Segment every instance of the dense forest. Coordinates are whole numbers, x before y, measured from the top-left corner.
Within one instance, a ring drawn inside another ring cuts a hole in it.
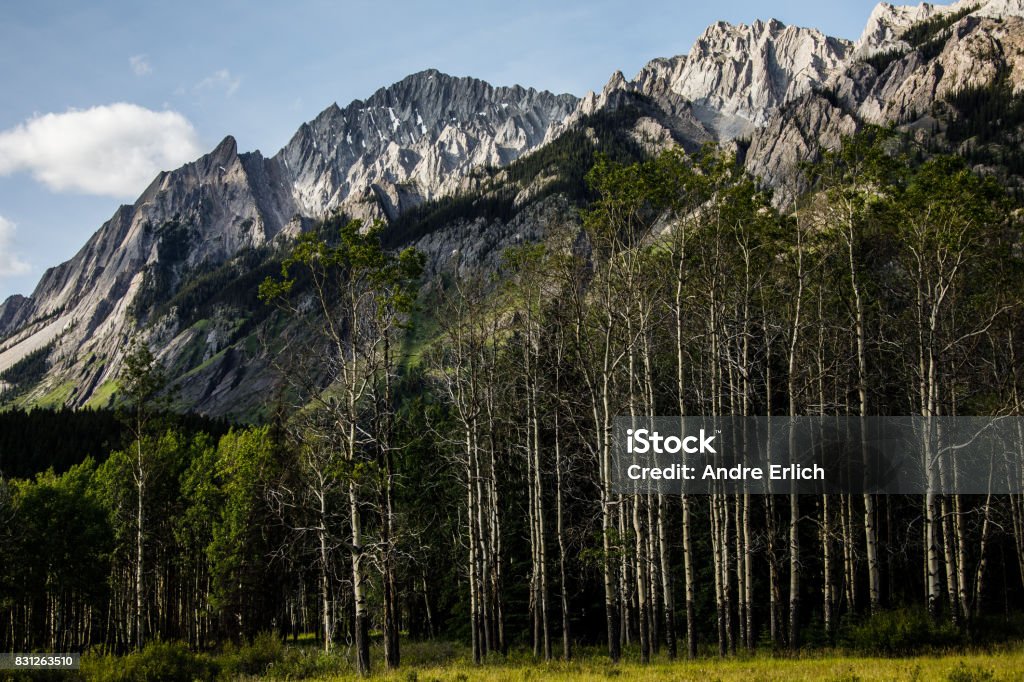
[[[401,666],[403,646],[415,639],[462,640],[477,663],[525,647],[536,659],[571,658],[580,646],[601,646],[614,662],[628,651],[644,663],[657,653],[671,658],[859,642],[884,653],[1024,635],[1024,496],[619,495],[610,488],[611,424],[616,415],[1021,415],[1024,279],[1020,210],[996,181],[974,173],[957,158],[926,154],[892,131],[870,128],[806,168],[810,189],[791,213],[779,214],[767,193],[724,152],[671,150],[639,163],[599,156],[586,176],[588,201],[576,221],[550,226],[545,242],[508,250],[500,270],[422,281],[423,257],[412,249],[383,248],[389,228],[335,218],[298,239],[258,289],[267,312],[288,322],[265,347],[282,379],[267,423],[253,426],[174,424],[161,417],[168,381],[148,347],[135,344],[119,387],[116,437],[109,422],[83,441],[81,457],[40,455],[33,471],[21,453],[0,481],[0,651],[129,651],[157,641],[180,641],[200,651],[250,640],[264,631],[294,639],[312,633],[323,651],[343,650],[360,673],[371,671],[370,642],[380,642],[386,667]],[[31,414],[0,419],[56,419]],[[430,318],[430,335],[414,328]]]

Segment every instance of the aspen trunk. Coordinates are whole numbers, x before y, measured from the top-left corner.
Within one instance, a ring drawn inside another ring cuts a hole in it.
[[[554,438],[556,485],[556,530],[559,553],[559,572],[561,603],[562,627],[562,655],[564,660],[568,661],[572,658],[570,621],[566,565],[567,553],[563,501],[563,479],[561,447],[561,433],[558,409],[554,416]]]
[[[359,674],[365,676],[370,675],[369,628],[369,620],[366,601],[366,587],[363,573],[362,558],[362,525],[359,507],[359,500],[356,485],[353,481],[349,487],[349,502],[351,518],[353,548],[351,554],[351,566],[353,585],[354,619],[355,641],[357,668]]]

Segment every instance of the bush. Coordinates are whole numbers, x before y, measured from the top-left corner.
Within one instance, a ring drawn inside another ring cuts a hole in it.
[[[261,632],[249,642],[237,648],[231,647],[225,649],[222,662],[226,671],[246,675],[265,675],[273,665],[281,663],[284,659],[284,646],[280,638],[272,632]]]
[[[93,658],[87,657],[83,662],[81,673],[84,679],[100,682],[190,682],[194,680],[211,681],[215,680],[218,674],[218,666],[206,656],[193,653],[182,643],[174,642],[155,642],[149,644],[140,652],[136,652],[120,658],[108,656]]]
[[[923,610],[906,609],[881,612],[864,621],[847,626],[842,636],[844,643],[851,648],[858,651],[887,655],[902,655],[930,648],[943,648],[961,644],[961,633],[949,623],[935,621]]]
[[[283,650],[282,659],[273,665],[269,672],[271,677],[287,679],[301,679],[317,677],[327,677],[351,671],[351,667],[343,654],[338,652],[327,654],[321,648],[303,647],[288,647]]]

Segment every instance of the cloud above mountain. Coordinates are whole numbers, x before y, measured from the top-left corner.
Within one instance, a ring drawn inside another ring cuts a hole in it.
[[[134,104],[120,102],[82,110],[72,109],[66,112],[37,115],[14,127],[0,132],[0,176],[24,171],[54,191],[67,191],[124,198],[136,196],[160,170],[171,169],[197,157],[203,152],[193,125],[182,114],[172,111],[154,111]]]
[[[2,216],[0,216],[0,278],[25,274],[30,268],[29,264],[23,261],[14,253],[13,240],[15,228],[15,224]]]
[[[241,85],[241,78],[234,75],[227,69],[219,69],[201,80],[193,88],[194,92],[202,92],[206,91],[219,92],[223,92],[225,96],[229,97],[235,94]]]
[[[152,73],[152,68],[146,55],[141,54],[129,57],[129,64],[132,71],[135,75],[140,77],[148,75]]]

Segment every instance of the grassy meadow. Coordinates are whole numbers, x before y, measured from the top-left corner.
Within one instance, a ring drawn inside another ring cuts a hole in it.
[[[482,665],[472,665],[469,649],[461,644],[437,641],[404,643],[402,669],[392,672],[384,670],[381,650],[373,648],[374,672],[369,679],[396,682],[517,682],[529,680],[662,680],[706,682],[770,682],[824,680],[834,682],[928,681],[969,682],[1024,680],[1024,643],[1016,643],[985,650],[951,650],[904,657],[875,657],[834,650],[818,650],[791,656],[762,654],[721,659],[708,655],[692,661],[656,657],[649,665],[639,665],[635,651],[627,651],[623,661],[614,665],[598,649],[582,649],[572,661],[537,662],[528,651],[514,651],[506,657],[493,657]],[[328,656],[310,643],[286,644],[262,637],[250,645],[228,649],[216,655],[194,654],[175,644],[154,644],[143,652],[120,658],[87,656],[77,677],[88,681],[273,679],[364,680],[355,673],[344,645]]]

